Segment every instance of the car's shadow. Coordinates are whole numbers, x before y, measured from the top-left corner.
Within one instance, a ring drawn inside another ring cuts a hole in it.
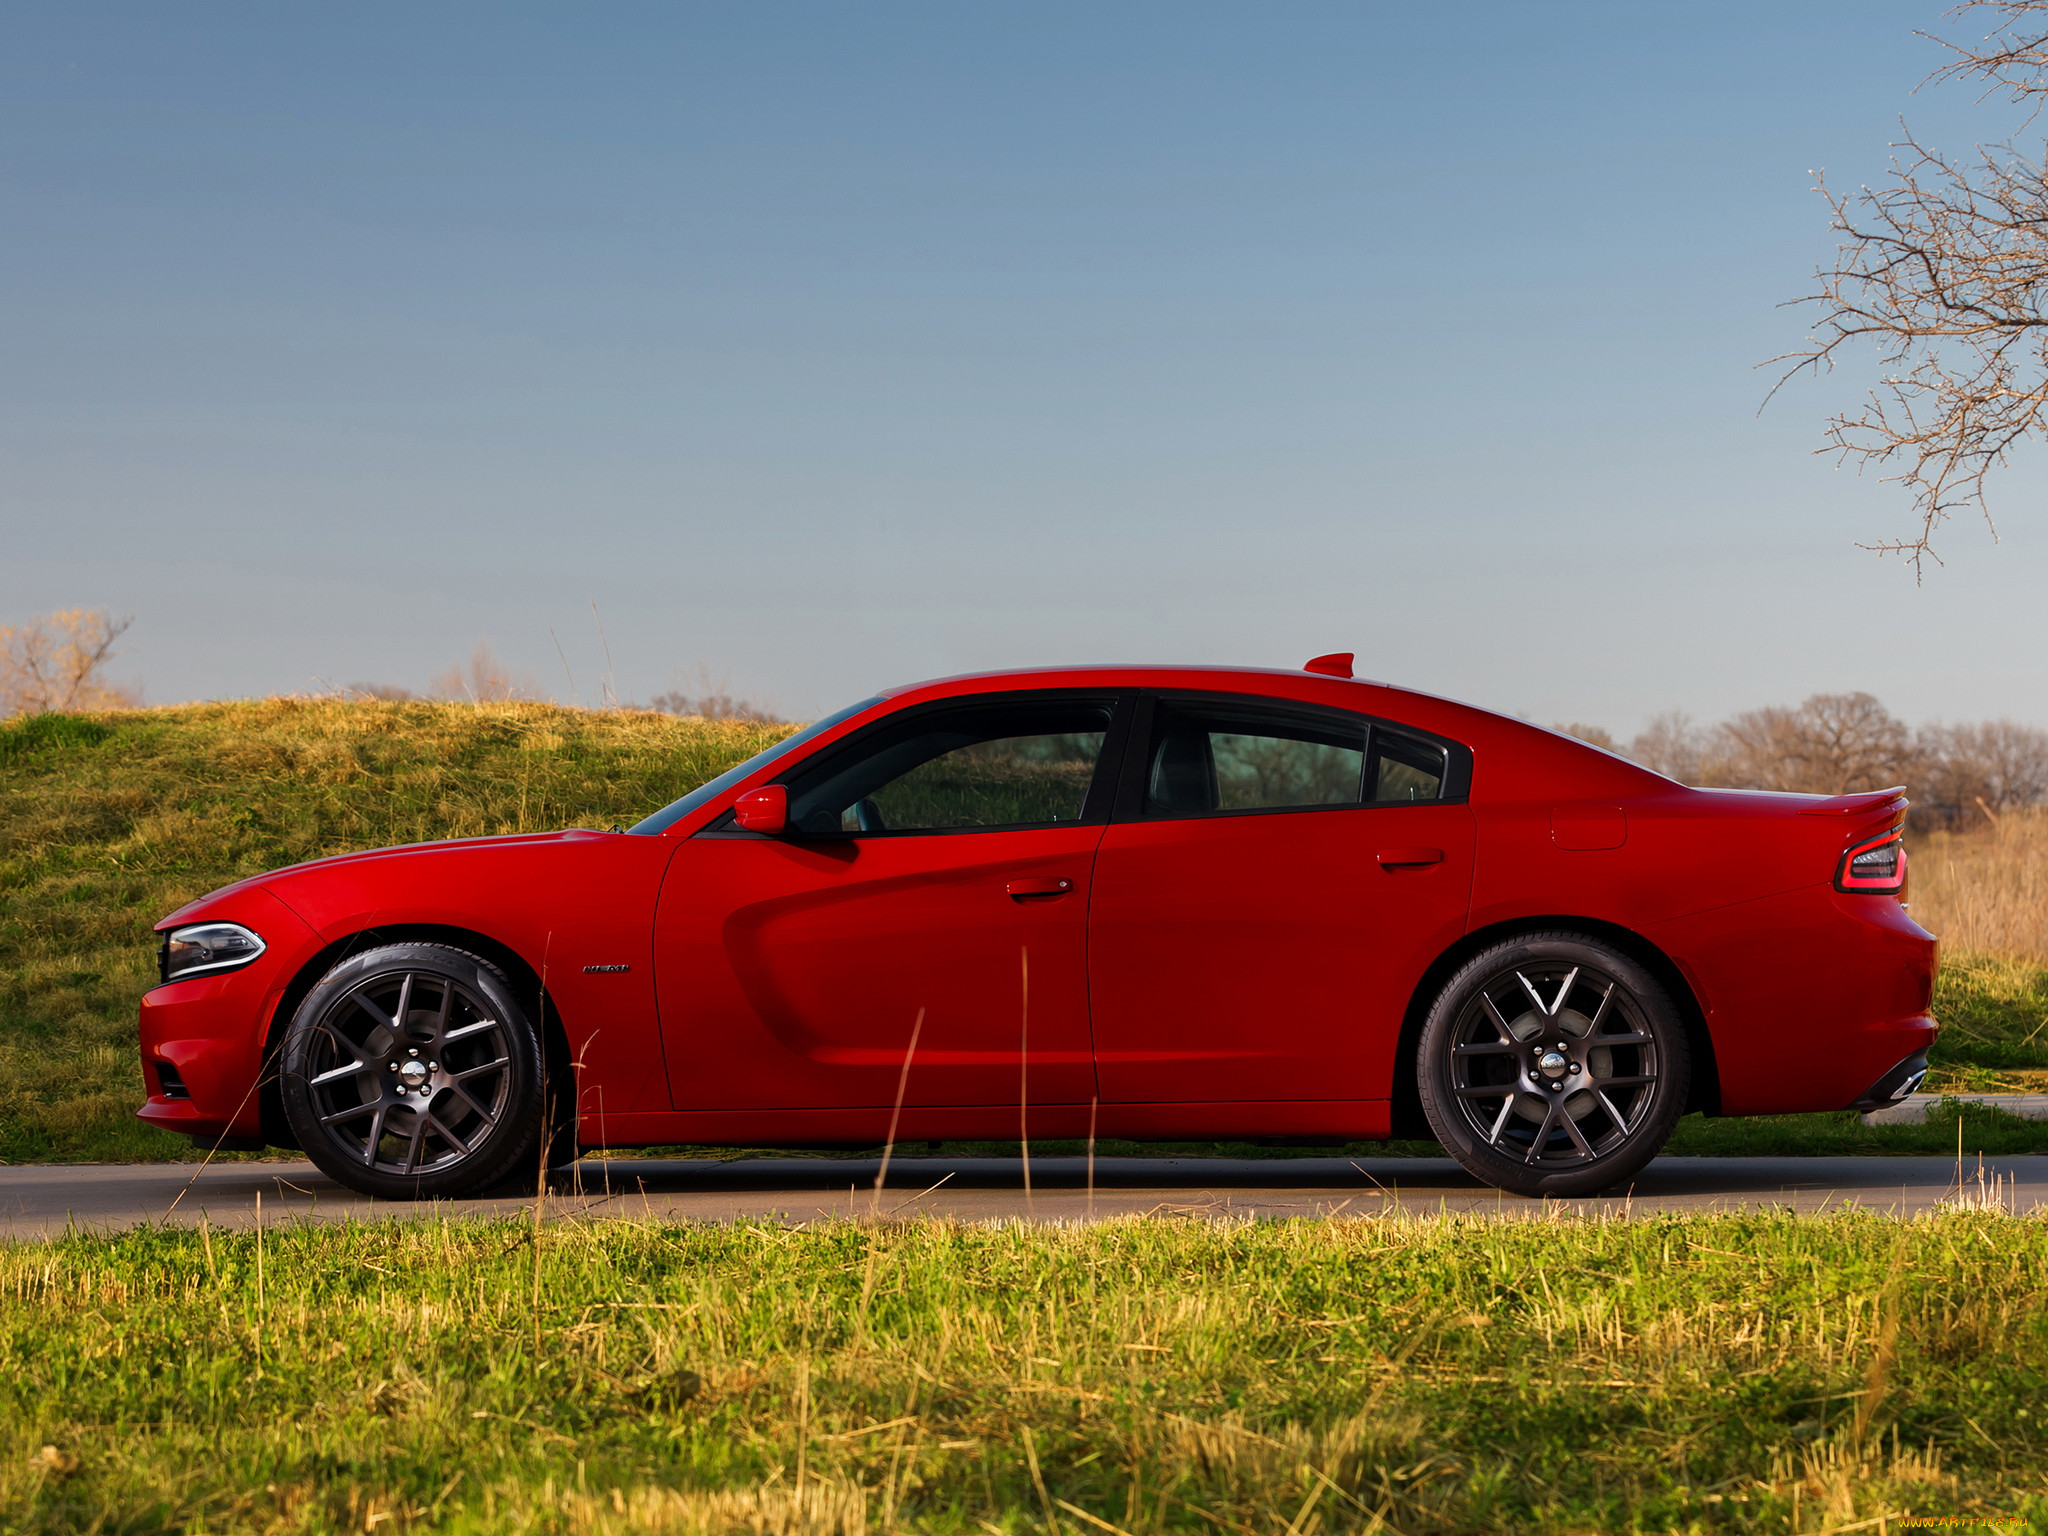
[[[1095,1159],[1061,1156],[1031,1159],[1028,1187],[1035,1190],[1267,1190],[1353,1194],[1375,1190],[1405,1198],[1495,1193],[1447,1158],[1291,1158],[1123,1157]],[[1957,1181],[1954,1159],[1849,1157],[1757,1158],[1669,1157],[1657,1159],[1627,1183],[1602,1192],[1600,1198],[1734,1196],[1836,1190],[1859,1196],[1946,1187]],[[557,1192],[599,1196],[644,1191],[649,1194],[870,1191],[875,1187],[881,1159],[749,1156],[719,1160],[684,1158],[586,1158],[556,1183]],[[913,1193],[930,1189],[1023,1191],[1027,1186],[1020,1158],[914,1156],[891,1159],[883,1187]],[[2048,1182],[2048,1160],[2014,1159],[1992,1171],[2029,1186]]]

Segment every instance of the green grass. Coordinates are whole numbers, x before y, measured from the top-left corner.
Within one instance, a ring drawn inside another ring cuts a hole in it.
[[[568,1532],[1404,1532],[1818,1531],[1901,1514],[2048,1517],[2048,1223],[1969,1211],[1905,1222],[1858,1214],[1685,1216],[1630,1223],[1376,1219],[1243,1225],[1141,1221],[1062,1229],[834,1223],[811,1227],[413,1222],[250,1232],[159,1230],[0,1248],[0,1529],[12,1533]]]
[[[397,703],[280,699],[77,716],[37,716],[0,727],[0,1162],[180,1159],[194,1155],[189,1142],[133,1120],[143,1092],[134,1044],[136,1001],[154,976],[150,924],[188,899],[249,874],[328,854],[409,841],[634,820],[787,732],[788,727],[516,704]],[[2048,1070],[2048,968],[2020,960],[1947,956],[1935,1006],[1947,1029],[1936,1053],[1939,1083],[1962,1091],[2027,1086],[2026,1073]],[[1954,1151],[1954,1127],[1868,1129],[1846,1116],[1799,1116],[1760,1121],[1685,1121],[1672,1150],[1697,1153]],[[2048,1152],[2048,1127],[1970,1115],[1965,1117],[1966,1150]],[[1354,1154],[1437,1153],[1430,1142],[1348,1148]],[[1208,1145],[1176,1151],[1245,1151]]]

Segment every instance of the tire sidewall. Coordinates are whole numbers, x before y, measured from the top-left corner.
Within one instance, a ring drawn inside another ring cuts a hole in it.
[[[1446,983],[1429,1009],[1417,1047],[1417,1083],[1423,1111],[1438,1141],[1464,1169],[1489,1184],[1524,1195],[1571,1197],[1597,1194],[1631,1178],[1662,1149],[1688,1100],[1690,1061],[1684,1024],[1666,989],[1637,961],[1606,943],[1578,935],[1553,933],[1528,936],[1497,945],[1477,954]],[[1545,1171],[1494,1151],[1468,1124],[1452,1092],[1450,1051],[1457,1022],[1481,983],[1512,965],[1561,962],[1596,968],[1614,978],[1638,1009],[1656,1039],[1658,1077],[1649,1111],[1623,1144],[1591,1162]]]
[[[395,1198],[447,1197],[473,1193],[504,1181],[537,1158],[543,1119],[542,1050],[527,1009],[504,973],[484,959],[448,945],[398,942],[366,950],[339,963],[317,982],[294,1013],[281,1045],[279,1090],[286,1117],[307,1157],[334,1180],[366,1194]],[[310,1091],[308,1061],[321,1021],[337,1000],[378,975],[400,970],[431,973],[451,980],[483,999],[503,1022],[510,1061],[506,1112],[469,1154],[448,1166],[416,1174],[400,1175],[365,1167],[330,1139]]]

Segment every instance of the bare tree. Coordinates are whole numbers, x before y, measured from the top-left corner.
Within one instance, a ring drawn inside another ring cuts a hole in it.
[[[480,640],[467,663],[456,663],[434,677],[430,696],[443,699],[481,702],[532,699],[537,691],[529,680],[516,680],[497,659],[488,643]]]
[[[1928,148],[1904,130],[1887,179],[1847,195],[1816,179],[1841,240],[1834,264],[1817,270],[1819,290],[1796,302],[1818,304],[1821,317],[1806,347],[1773,361],[1791,363],[1779,386],[1799,372],[1832,370],[1842,350],[1866,341],[1876,346],[1882,377],[1859,408],[1830,417],[1825,436],[1842,461],[1879,469],[1909,490],[1920,523],[1912,535],[1861,547],[1905,555],[1919,576],[1941,525],[1959,510],[1973,506],[1989,520],[1985,477],[2027,439],[2048,433],[2048,154],[2005,143],[1955,157]],[[1926,82],[1968,81],[2036,110],[2048,103],[2048,0],[1967,0],[1947,13],[1953,23],[1995,17],[1997,29],[1975,42],[1938,39],[1953,57]]]
[[[108,682],[105,673],[118,639],[130,626],[133,618],[116,619],[101,610],[71,609],[40,616],[21,626],[0,626],[0,718],[17,714],[136,707],[141,699],[139,688]]]
[[[1708,733],[1702,730],[1684,712],[1672,711],[1656,716],[1627,745],[1626,755],[1657,773],[1686,784],[1702,784],[1702,764],[1707,751]]]

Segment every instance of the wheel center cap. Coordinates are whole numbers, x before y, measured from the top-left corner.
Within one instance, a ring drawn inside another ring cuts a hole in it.
[[[1567,1058],[1553,1049],[1544,1053],[1537,1059],[1537,1065],[1540,1071],[1553,1078],[1563,1076],[1569,1065]]]
[[[426,1063],[415,1059],[402,1062],[397,1076],[405,1086],[416,1088],[424,1084],[428,1079],[430,1074]]]

